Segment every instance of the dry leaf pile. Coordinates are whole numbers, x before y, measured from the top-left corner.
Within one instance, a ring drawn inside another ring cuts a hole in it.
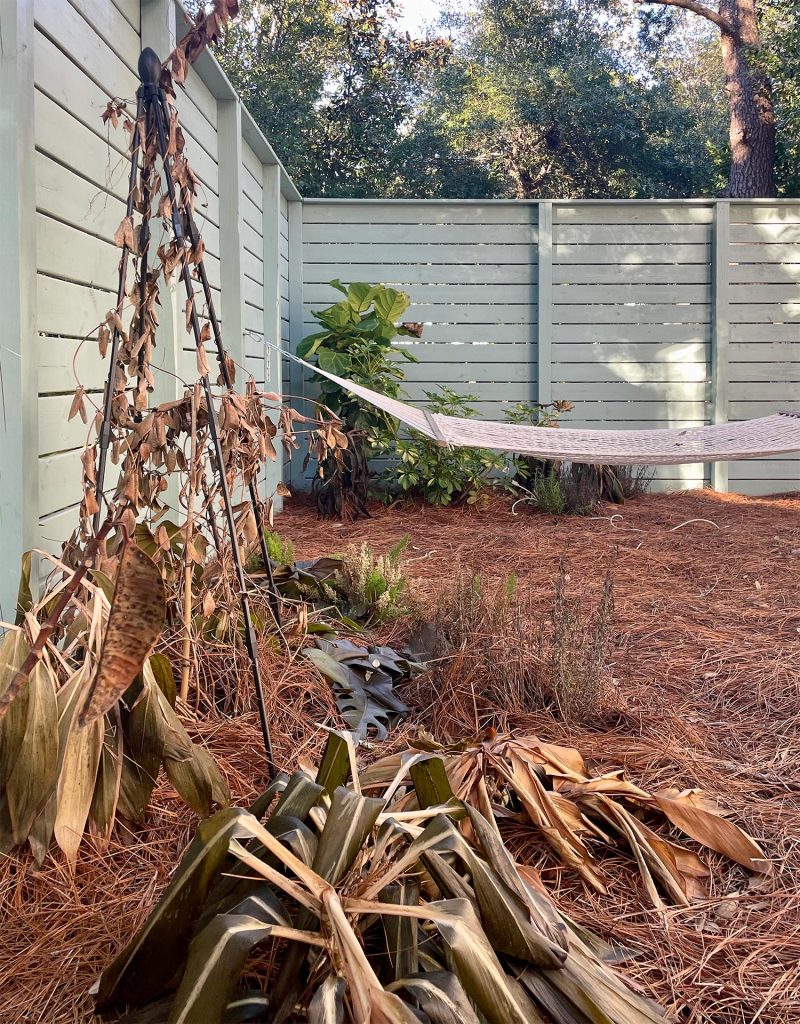
[[[491,732],[485,739],[446,747],[424,735],[413,741],[409,749],[380,760],[361,775],[364,789],[384,788],[414,765],[432,756],[441,758],[455,796],[476,808],[502,832],[504,824],[528,825],[536,838],[540,835],[560,863],[578,873],[585,882],[604,895],[610,890],[599,851],[622,850],[634,858],[650,902],[661,911],[669,904],[686,906],[709,895],[705,884],[712,874],[708,865],[693,851],[673,841],[656,827],[667,822],[702,846],[724,856],[753,872],[771,874],[772,866],[758,843],[725,815],[718,803],[698,789],[680,791],[674,787],[649,793],[627,779],[621,770],[591,775],[579,749],[546,742],[534,736],[497,735]],[[415,806],[416,796],[411,789],[401,806]]]

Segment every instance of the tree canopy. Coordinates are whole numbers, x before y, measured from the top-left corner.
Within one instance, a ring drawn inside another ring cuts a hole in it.
[[[722,0],[697,18],[693,0],[478,0],[467,8],[455,1],[419,39],[399,30],[395,0],[240,0],[240,15],[216,54],[303,194],[345,197],[672,197],[714,195],[725,190],[731,164],[730,76],[722,58],[716,12],[739,0]],[[797,194],[800,126],[800,30],[794,0],[740,0],[758,6],[759,45],[745,50],[752,79],[769,84],[777,128],[775,171],[779,194]]]

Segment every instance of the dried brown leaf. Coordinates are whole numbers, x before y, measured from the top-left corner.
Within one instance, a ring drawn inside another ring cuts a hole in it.
[[[86,726],[97,719],[114,705],[137,675],[160,635],[165,616],[165,591],[160,571],[152,559],[133,543],[128,542],[120,559],[113,598],[98,669],[80,716],[81,725]]]

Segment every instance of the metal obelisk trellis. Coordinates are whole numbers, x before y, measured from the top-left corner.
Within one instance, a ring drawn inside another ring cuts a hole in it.
[[[162,66],[157,54],[149,47],[140,54],[138,69],[141,84],[137,92],[136,120],[131,141],[131,167],[126,215],[132,218],[139,165],[139,146],[153,140],[161,157],[170,207],[170,217],[176,242],[196,251],[200,238],[189,204],[180,200],[172,178],[168,139],[170,116],[165,93],[159,83]],[[274,775],[274,760],[247,583],[237,537],[236,525],[210,380],[207,371],[200,379],[208,411],[208,430],[235,570],[244,625],[245,642],[250,663],[270,778]],[[111,337],[109,369],[98,441],[99,453],[96,480],[97,499],[102,497],[111,435],[111,420],[120,340],[119,329],[115,327]],[[222,382],[231,391],[233,383],[202,255],[195,263],[215,343]],[[249,494],[260,542],[260,549],[267,579],[269,604],[276,624],[280,630],[280,607],[267,546],[264,519],[255,483],[250,479]],[[196,347],[202,348],[201,327],[193,299],[194,293],[188,262],[184,258],[181,265],[181,277],[186,291],[188,315]],[[150,233],[147,212],[143,218],[139,239],[141,303],[143,317]],[[121,309],[124,298],[130,248],[124,244],[120,263],[117,309]],[[149,211],[150,194],[145,180],[141,191],[144,208]],[[99,509],[94,518],[94,531],[99,530],[101,513]],[[212,513],[210,520],[216,541],[218,534]]]

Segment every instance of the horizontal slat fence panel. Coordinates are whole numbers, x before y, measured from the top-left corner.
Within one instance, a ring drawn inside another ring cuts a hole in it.
[[[324,283],[336,277],[348,284],[358,281],[379,282],[406,291],[413,301],[403,318],[424,324],[421,342],[407,347],[421,362],[406,367],[410,400],[424,403],[426,391],[436,391],[439,385],[452,386],[462,394],[476,394],[482,416],[499,418],[509,403],[536,398],[536,304],[538,219],[536,205],[511,203],[315,202],[303,204],[303,292],[306,331],[315,329],[309,312],[337,301],[337,293]]]
[[[338,300],[326,282],[333,278],[385,283],[408,291],[412,301],[407,318],[424,322],[423,341],[409,346],[420,362],[406,367],[409,399],[425,404],[424,392],[442,384],[476,396],[479,414],[501,419],[510,402],[538,397],[537,364],[547,358],[547,396],[576,403],[564,423],[608,428],[695,427],[711,422],[713,388],[711,365],[716,296],[712,262],[717,201],[553,201],[547,247],[538,236],[539,204],[521,202],[312,200],[303,207],[303,267],[304,333],[316,329],[310,312]],[[753,416],[800,403],[800,293],[800,202],[731,204],[728,271],[730,300],[728,414]],[[791,458],[731,465],[733,487],[760,494],[773,477],[778,490],[799,485],[796,460]],[[702,486],[708,479],[708,466],[660,468],[658,487]],[[547,289],[539,306],[539,252],[547,261]],[[537,336],[546,336],[548,349],[538,352]]]
[[[552,398],[572,400],[576,407],[568,418],[570,425],[627,428],[636,421],[664,427],[707,423],[708,367],[710,354],[712,206],[659,206],[652,209],[638,205],[578,204],[570,209],[553,204]],[[659,486],[703,486],[706,476],[703,466],[661,468],[657,476]]]
[[[729,415],[732,420],[800,407],[800,205],[772,208],[732,202],[730,206],[730,235],[729,258],[730,270],[740,281],[750,281],[755,268],[760,273],[758,286],[730,288],[728,366]],[[800,456],[775,459],[730,463],[728,469],[729,487],[749,493],[780,492],[800,488]]]

